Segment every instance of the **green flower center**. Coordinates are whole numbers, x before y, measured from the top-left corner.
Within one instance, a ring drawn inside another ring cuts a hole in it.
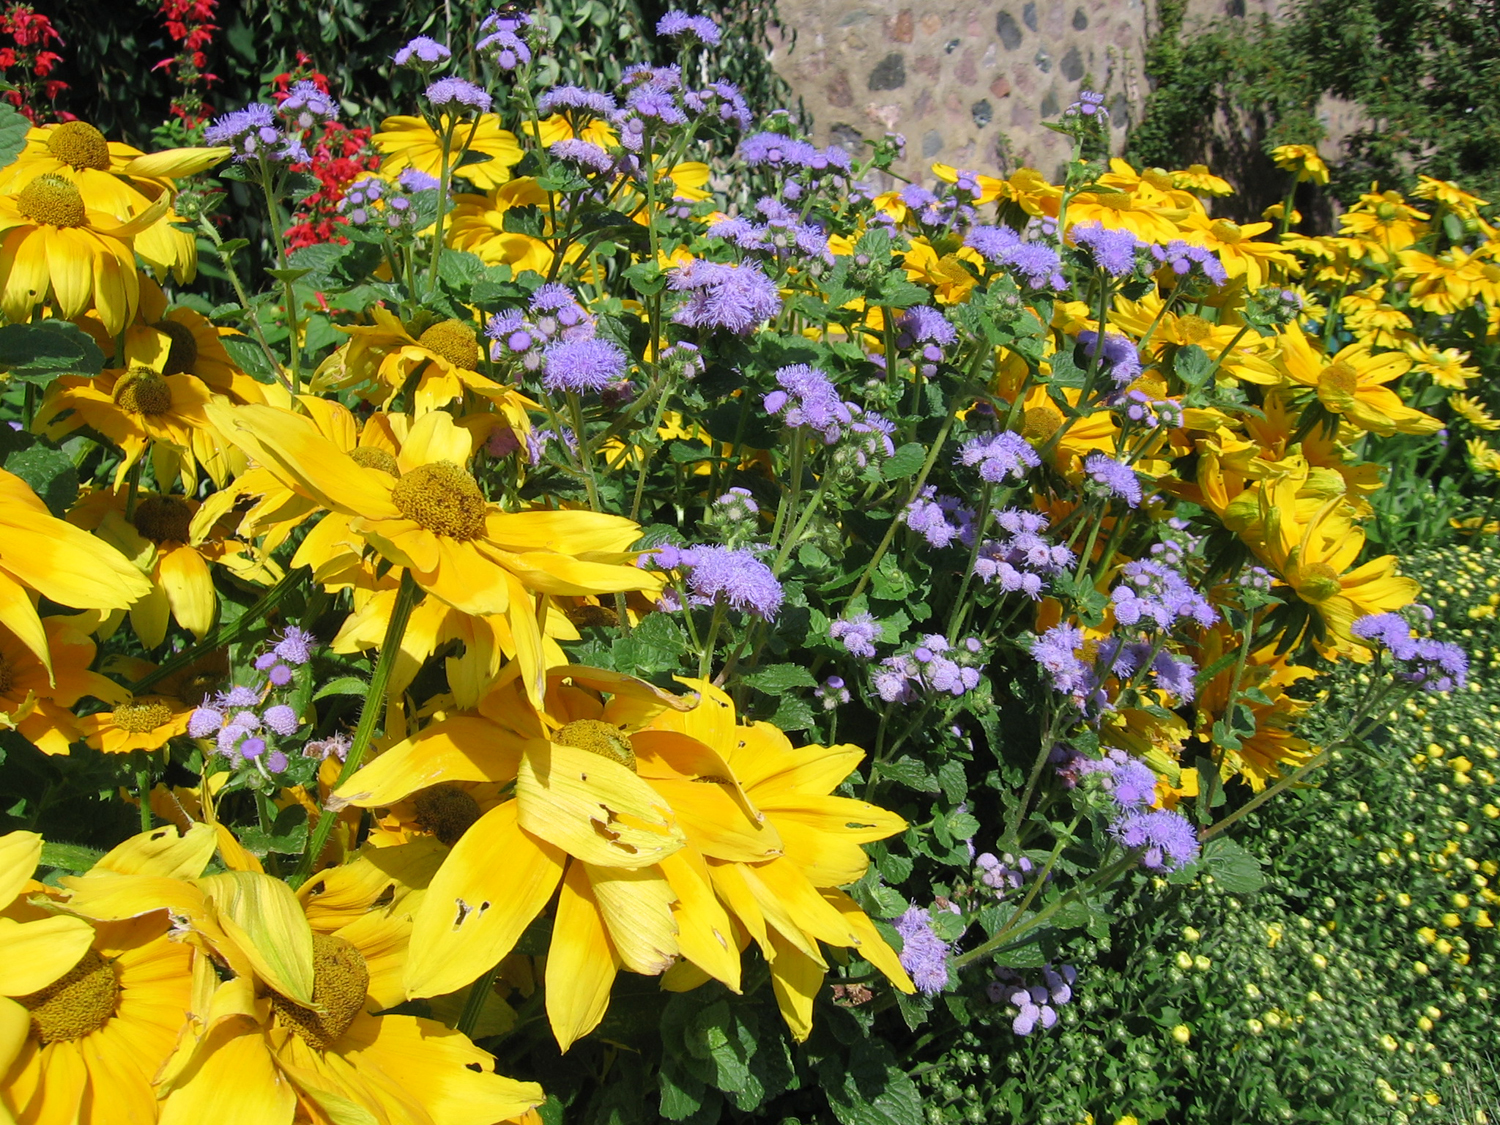
[[[283,1023],[313,1048],[323,1050],[331,1048],[350,1026],[363,1007],[367,996],[370,976],[366,961],[358,949],[346,940],[336,936],[314,933],[312,937],[314,974],[313,1001],[321,1013],[301,1006],[274,991],[269,995],[273,1008]]]
[[[191,373],[199,355],[197,343],[190,328],[186,325],[170,320],[162,320],[151,324],[152,328],[168,336],[171,342],[168,356],[163,373],[169,375]]]
[[[166,541],[188,542],[192,510],[185,500],[174,496],[147,496],[139,499],[133,519],[134,526],[141,535],[159,544]]]
[[[1341,592],[1342,588],[1338,572],[1327,564],[1319,562],[1302,569],[1298,592],[1306,599],[1320,602]]]
[[[440,461],[416,467],[402,476],[392,490],[392,500],[403,515],[437,534],[462,541],[478,538],[484,534],[487,504],[473,476],[454,462]]]
[[[637,767],[636,757],[628,738],[618,729],[600,720],[592,719],[580,719],[567,724],[551,738],[554,743],[580,749],[609,759],[627,767],[634,772]]]
[[[467,370],[475,370],[480,354],[475,332],[471,326],[455,319],[448,319],[433,325],[422,333],[418,341],[421,345],[455,366]]]
[[[170,409],[172,402],[171,388],[162,375],[151,368],[135,366],[114,386],[113,399],[123,410],[143,416],[153,416],[163,414]]]
[[[480,816],[479,804],[468,791],[453,785],[438,785],[423,791],[414,798],[416,824],[446,845],[452,847]]]
[[[1179,331],[1184,339],[1191,343],[1199,343],[1211,336],[1213,331],[1213,325],[1204,318],[1190,314],[1178,318],[1176,323]]]
[[[91,948],[71,970],[51,985],[33,994],[15,998],[29,1011],[32,1031],[43,1047],[55,1042],[76,1040],[102,1028],[115,1015],[121,991],[114,965]]]
[[[1358,373],[1354,367],[1346,362],[1335,362],[1319,374],[1317,386],[1317,396],[1326,408],[1337,413],[1345,412],[1353,403],[1358,383]]]
[[[116,706],[112,713],[113,722],[117,727],[130,733],[146,733],[156,730],[171,720],[172,714],[170,707],[161,702],[149,702],[127,701]]]
[[[48,138],[48,149],[51,155],[77,170],[89,169],[106,171],[112,166],[106,138],[96,127],[84,122],[76,121],[62,124],[52,130]]]
[[[1211,224],[1210,233],[1219,241],[1229,243],[1237,243],[1244,236],[1240,227],[1232,221],[1221,219]]]
[[[1023,415],[1022,434],[1028,441],[1040,443],[1050,439],[1062,425],[1063,417],[1060,411],[1049,403],[1025,409]]]
[[[395,457],[387,451],[376,448],[366,448],[362,447],[354,449],[350,454],[351,458],[359,465],[384,472],[393,477],[399,478],[401,474]]]
[[[35,178],[21,190],[16,198],[17,209],[30,221],[59,228],[81,227],[86,221],[86,210],[78,187],[63,176],[47,173]]]

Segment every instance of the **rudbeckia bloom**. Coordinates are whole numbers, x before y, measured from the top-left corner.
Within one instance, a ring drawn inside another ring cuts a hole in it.
[[[1361,239],[1371,262],[1383,265],[1400,251],[1413,245],[1421,234],[1429,215],[1410,206],[1399,193],[1394,191],[1378,192],[1373,190],[1361,196],[1359,201],[1340,217],[1340,231]]]
[[[552,247],[545,239],[514,231],[505,231],[505,216],[512,208],[534,206],[543,208],[544,232],[552,234],[546,220],[548,194],[540,189],[532,177],[523,177],[511,181],[483,195],[461,194],[455,196],[446,236],[449,246],[476,254],[487,264],[509,264],[517,274],[527,270],[546,276],[550,271],[553,259]],[[569,255],[574,259],[582,254],[580,245]]]
[[[0,727],[14,729],[48,755],[69,754],[70,744],[84,736],[71,709],[85,695],[113,703],[128,697],[127,691],[114,682],[90,669],[97,648],[86,631],[89,625],[67,617],[49,617],[42,621],[52,659],[51,671],[7,628],[0,624]],[[95,615],[85,615],[82,621],[91,622]]]
[[[1299,182],[1307,180],[1317,184],[1327,184],[1329,180],[1329,169],[1313,145],[1289,144],[1275,147],[1270,154],[1277,167],[1295,173]]]
[[[1436,432],[1443,425],[1438,419],[1403,405],[1398,395],[1385,386],[1411,368],[1411,360],[1401,352],[1372,353],[1368,346],[1358,342],[1342,349],[1330,359],[1320,354],[1296,323],[1291,323],[1281,337],[1281,353],[1277,364],[1290,382],[1315,389],[1319,401],[1328,412],[1340,415],[1359,428],[1385,436],[1395,433],[1427,434]]]
[[[514,134],[501,128],[497,115],[484,113],[473,123],[459,122],[454,134],[454,151],[450,153],[449,168],[482,191],[488,191],[509,181],[511,168],[521,160],[523,153]],[[393,116],[385,119],[371,140],[383,156],[381,174],[393,179],[409,166],[436,178],[441,172],[442,139],[421,117]],[[484,155],[490,159],[456,168],[462,151]],[[445,116],[442,123],[446,129],[451,121]]]
[[[33,601],[33,590],[64,606],[80,609],[122,610],[148,593],[150,586],[137,569],[115,550],[85,532],[52,516],[26,483],[14,475],[0,469],[0,621],[52,672],[46,633]]]
[[[132,219],[123,222],[106,213],[88,208],[76,184],[62,176],[50,173],[37,177],[12,194],[0,195],[0,231],[5,232],[0,248],[0,307],[12,322],[26,322],[37,305],[53,296],[64,318],[75,318],[94,308],[110,334],[118,333],[133,316],[140,296],[132,240],[166,212],[166,200],[160,200]]]
[[[153,694],[121,700],[111,709],[94,713],[77,720],[85,739],[92,748],[108,753],[124,753],[134,750],[156,750],[165,746],[171,738],[186,734],[191,715],[200,698],[190,703],[178,697],[160,694]]]
[[[621,517],[571,510],[507,512],[486,499],[466,467],[475,446],[472,435],[439,410],[423,416],[413,426],[394,462],[396,472],[364,466],[322,435],[308,418],[264,406],[230,407],[226,404],[209,407],[228,437],[286,483],[330,510],[350,517],[349,526],[390,562],[409,569],[418,586],[464,613],[506,615],[533,698],[541,697],[541,631],[536,618],[536,594],[583,595],[658,589],[661,579],[636,567],[628,548],[640,534],[638,525]]]
[[[1226,219],[1215,219],[1202,215],[1193,215],[1183,223],[1183,237],[1188,241],[1205,247],[1217,253],[1230,279],[1243,277],[1246,289],[1252,293],[1297,264],[1295,258],[1275,243],[1255,241],[1255,237],[1271,229],[1272,223],[1254,223],[1241,226]]]
[[[74,121],[31,128],[25,149],[15,162],[0,173],[0,192],[18,190],[40,175],[59,175],[76,185],[87,208],[127,221],[164,196],[169,200],[175,189],[174,179],[203,172],[230,155],[229,148],[182,148],[147,154],[120,142],[109,142],[99,130],[84,121]],[[180,284],[192,281],[196,273],[196,242],[193,235],[172,225],[182,220],[168,210],[138,234],[134,249],[162,277],[170,270]]]
[[[1187,169],[1171,172],[1170,176],[1174,187],[1197,194],[1220,197],[1234,194],[1234,187],[1227,181],[1212,174],[1205,164],[1192,164]]]

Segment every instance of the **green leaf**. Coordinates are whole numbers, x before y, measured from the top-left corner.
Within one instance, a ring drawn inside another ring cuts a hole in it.
[[[98,850],[82,846],[51,842],[43,842],[40,860],[41,864],[76,874],[83,874],[92,868],[96,862],[104,853]]]
[[[890,481],[907,478],[919,471],[926,458],[928,449],[919,443],[907,443],[898,448],[894,454],[880,465],[880,473],[886,481]]]
[[[274,377],[274,372],[264,352],[256,342],[244,336],[221,336],[221,342],[236,365],[256,379],[269,383]]]
[[[54,516],[62,518],[76,500],[79,492],[78,474],[70,457],[58,450],[39,444],[11,454],[4,461],[5,469],[24,480],[43,501]]]
[[[781,698],[777,709],[770,719],[771,723],[786,732],[809,730],[814,720],[814,713],[810,704],[802,698],[795,696],[786,696]]]
[[[631,283],[637,292],[643,296],[653,296],[659,293],[666,287],[667,277],[659,265],[653,261],[642,261],[624,271],[622,276]]]
[[[7,167],[15,161],[25,147],[27,133],[31,126],[29,120],[8,103],[0,103],[0,168]]]
[[[897,1064],[888,1046],[879,1040],[864,1039],[853,1043],[847,1063],[835,1056],[823,1059],[818,1065],[818,1076],[831,1108],[841,1125],[921,1125],[924,1119],[921,1099],[914,1083]]]
[[[817,681],[806,668],[795,664],[778,664],[760,669],[744,677],[744,682],[761,691],[771,695],[779,695],[798,687],[812,688],[817,686]]]
[[[95,376],[103,369],[105,358],[93,338],[70,322],[52,319],[33,324],[11,325],[0,328],[0,368],[7,371],[12,379],[41,384],[45,384],[62,375]]]
[[[911,756],[904,756],[892,762],[877,763],[874,767],[881,775],[921,792],[937,792],[939,787],[923,763]]]
[[[1266,883],[1258,860],[1238,843],[1224,836],[1218,836],[1205,845],[1199,863],[1200,869],[1211,875],[1222,889],[1233,894],[1251,894],[1260,890]]]
[[[285,283],[294,283],[314,272],[312,268],[268,268],[264,271],[277,281]]]
[[[363,678],[352,676],[344,676],[331,681],[319,689],[312,697],[315,700],[337,695],[347,695],[364,696],[369,690],[369,682]]]
[[[1173,370],[1187,387],[1195,389],[1205,383],[1214,368],[1214,362],[1202,348],[1196,345],[1189,345],[1178,350],[1173,363]]]

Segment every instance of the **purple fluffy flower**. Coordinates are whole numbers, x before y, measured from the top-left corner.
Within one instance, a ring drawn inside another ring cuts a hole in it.
[[[1128,507],[1137,508],[1142,501],[1142,490],[1138,476],[1132,468],[1102,453],[1089,454],[1084,463],[1084,470],[1094,482],[1104,487],[1110,493],[1126,502]]]
[[[220,711],[205,705],[195,709],[189,719],[187,734],[193,738],[206,738],[216,734],[222,728],[224,721],[224,716]]]
[[[277,126],[272,107],[263,103],[252,103],[243,109],[221,116],[206,128],[204,136],[207,144],[233,148],[235,162],[242,162],[265,153],[279,144],[283,148],[272,154],[278,159],[286,159],[295,143],[287,138]]]
[[[925,486],[914,500],[902,511],[901,518],[905,524],[924,538],[930,546],[941,549],[965,538],[964,531],[971,532],[967,539],[972,543],[973,511],[964,508],[955,498],[937,496],[935,486]],[[950,515],[959,517],[957,521],[950,520]]]
[[[881,629],[873,616],[867,613],[858,613],[851,617],[834,621],[829,625],[829,634],[832,639],[840,642],[851,655],[863,659],[872,659],[877,655],[873,644],[880,635]]]
[[[624,378],[628,369],[628,356],[616,345],[604,339],[593,338],[577,340],[562,340],[546,348],[543,384],[547,390],[579,393],[598,392]]]
[[[582,109],[603,117],[615,111],[618,105],[610,94],[588,90],[572,84],[550,88],[538,98],[537,107],[539,114],[546,116],[564,109]]]
[[[962,447],[956,462],[965,466],[978,467],[981,479],[993,483],[1001,483],[1007,480],[1020,480],[1032,469],[1040,465],[1040,458],[1021,435],[1007,431],[991,435],[978,436],[968,440]]]
[[[1028,288],[1061,290],[1067,286],[1061,272],[1061,260],[1056,250],[1043,244],[1023,241],[1019,233],[1009,227],[972,226],[966,235],[965,244],[976,250],[992,264],[1007,267],[1024,280]]]
[[[1104,338],[1102,361],[1116,385],[1126,386],[1140,375],[1142,369],[1136,345],[1126,337],[1109,331]],[[1092,360],[1098,345],[1099,334],[1092,330],[1082,330],[1078,336],[1078,341],[1088,359]]]
[[[264,721],[266,726],[278,735],[289,736],[295,733],[301,723],[294,709],[287,705],[279,704],[268,708],[264,713]]]
[[[1088,251],[1096,266],[1111,276],[1117,278],[1133,273],[1135,268],[1137,251],[1146,246],[1131,231],[1108,229],[1097,223],[1085,223],[1073,227],[1071,231],[1075,245]]]
[[[842,428],[854,420],[851,406],[840,399],[836,389],[826,374],[808,365],[796,364],[780,368],[774,375],[780,389],[764,396],[763,407],[768,413],[780,415],[789,427],[807,427],[819,433],[826,444],[833,444],[841,436]]]
[[[669,284],[672,290],[688,294],[687,302],[675,313],[673,321],[693,327],[725,329],[740,334],[746,334],[757,325],[780,314],[782,302],[775,284],[755,263],[733,265],[697,259],[674,271]]]
[[[398,65],[432,66],[451,57],[451,51],[443,44],[427,36],[417,36],[407,42],[394,56],[394,62]]]
[[[1468,657],[1460,647],[1454,644],[1414,636],[1408,621],[1396,612],[1362,616],[1350,628],[1354,636],[1388,650],[1401,667],[1398,672],[1399,677],[1429,692],[1447,692],[1467,685]]]
[[[338,105],[332,96],[312,82],[303,80],[294,84],[278,106],[279,112],[299,130],[309,130],[321,122],[336,119],[339,115]]]
[[[1196,829],[1191,823],[1178,813],[1168,810],[1158,809],[1127,814],[1111,825],[1111,832],[1122,846],[1132,850],[1143,849],[1142,862],[1146,869],[1163,872],[1172,871],[1192,863],[1198,856],[1200,847]]]
[[[904,942],[899,959],[919,990],[930,995],[941,991],[949,982],[949,970],[947,962],[950,947],[932,930],[929,910],[912,905],[892,924]]]
[[[615,166],[614,158],[603,148],[591,142],[576,138],[557,141],[549,146],[548,151],[554,157],[601,174],[608,174]]]
[[[1119,749],[1111,749],[1102,760],[1072,756],[1061,770],[1065,777],[1074,778],[1095,774],[1101,776],[1105,788],[1121,812],[1143,811],[1155,802],[1157,776],[1149,766]]]
[[[1081,659],[1079,654],[1084,642],[1082,630],[1077,626],[1064,623],[1053,626],[1032,642],[1031,656],[1049,675],[1056,689],[1080,702],[1095,689],[1096,683],[1092,668]]]
[[[659,20],[656,29],[658,35],[673,37],[688,35],[693,37],[706,46],[715,46],[720,42],[721,36],[720,30],[713,20],[703,16],[692,16],[680,11],[670,11]]]
[[[461,107],[473,108],[482,114],[488,112],[492,104],[492,97],[479,86],[460,78],[448,77],[433,82],[426,88],[425,95],[434,108],[441,112],[455,112]]]
[[[1195,591],[1180,572],[1149,559],[1142,559],[1126,564],[1122,572],[1123,582],[1111,592],[1116,620],[1122,625],[1148,628],[1151,623],[1161,629],[1168,629],[1179,620],[1190,619],[1206,627],[1218,621],[1219,614],[1204,598]]]
[[[277,658],[291,664],[300,666],[308,663],[311,659],[312,646],[316,643],[316,636],[295,626],[291,626],[284,631],[272,654]]]
[[[504,12],[493,11],[482,21],[478,30],[481,37],[475,45],[476,53],[489,56],[502,69],[509,71],[532,61],[532,53],[522,37],[524,30],[532,25],[532,17],[526,13],[508,10]]]
[[[657,549],[655,563],[667,569],[687,569],[687,585],[695,605],[710,605],[721,600],[732,608],[753,613],[765,620],[773,620],[782,605],[785,593],[770,567],[747,550],[737,550],[715,545],[706,545],[680,549],[671,546]]]
[[[898,336],[898,347],[907,348],[916,343],[931,342],[943,347],[951,344],[957,339],[957,330],[938,309],[923,304],[906,309],[897,320]]]

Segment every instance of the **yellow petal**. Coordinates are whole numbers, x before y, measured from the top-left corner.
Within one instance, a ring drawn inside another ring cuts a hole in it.
[[[397,744],[357,772],[333,794],[339,800],[363,807],[386,807],[417,791],[440,782],[485,781],[505,781],[515,777],[520,763],[522,742],[492,722],[475,716],[457,716],[431,725],[412,738]]]
[[[74,967],[92,943],[94,931],[88,923],[79,918],[54,916],[23,923],[0,917],[0,996],[24,996],[41,990]]]
[[[0,910],[8,905],[29,881],[40,861],[43,839],[41,835],[30,831],[18,830],[0,836]]]
[[[572,863],[562,883],[546,966],[546,1007],[555,1038],[563,1052],[598,1025],[607,1010],[609,994],[620,963],[603,923],[589,878],[582,864]]]
[[[824,968],[787,942],[774,932],[771,936],[774,952],[771,968],[773,989],[779,1009],[794,1038],[799,1042],[806,1040],[812,1028],[813,1010],[815,998],[824,978]]]
[[[397,456],[398,465],[404,473],[418,466],[434,462],[447,461],[463,467],[467,464],[473,449],[473,437],[468,431],[454,424],[452,416],[441,410],[422,415],[412,427]]]
[[[562,876],[565,857],[560,850],[527,834],[518,826],[516,801],[493,807],[464,833],[431,883],[416,912],[405,979],[408,997],[444,995],[468,984],[504,957],[547,903]]]
[[[0,298],[6,316],[16,322],[25,322],[30,316],[35,305],[45,298],[49,285],[46,261],[46,242],[49,231],[44,227],[12,231],[5,240],[5,248],[9,255],[13,255],[5,281],[4,293]]]
[[[98,860],[88,874],[92,876],[108,873],[190,879],[201,876],[217,846],[217,837],[212,827],[204,823],[195,823],[180,837],[176,827],[169,825],[132,836]]]
[[[646,975],[657,975],[669,968],[678,955],[677,928],[671,908],[677,896],[659,869],[626,869],[585,866],[593,893],[621,963],[632,971]]]
[[[70,318],[79,316],[91,306],[93,295],[93,255],[84,235],[75,238],[72,230],[59,229],[46,241],[47,267],[59,306],[64,316]]]
[[[842,914],[846,923],[859,937],[857,952],[891,980],[902,991],[910,994],[915,992],[915,987],[900,962],[899,957],[854,900],[842,891],[835,889],[825,889],[821,893],[831,906]]]
[[[300,906],[287,883],[270,876],[252,872],[227,872],[198,880],[198,884],[218,908],[220,924],[266,984],[297,1003],[312,1007],[313,965],[312,932]]]
[[[648,866],[681,847],[686,839],[658,794],[626,766],[585,750],[531,739],[517,772],[516,790],[520,826],[584,861],[601,866],[633,868]]]
[[[122,175],[153,178],[162,177],[176,178],[190,176],[204,171],[228,158],[233,150],[228,147],[188,147],[171,149],[137,156],[127,162],[120,170]]]
[[[45,629],[26,589],[0,570],[0,623],[9,629],[43,665],[51,679],[52,665]],[[0,566],[5,560],[0,556]]]
[[[213,625],[216,601],[212,577],[206,562],[196,550],[184,545],[162,550],[158,555],[158,578],[170,605],[173,617],[200,640]]]
[[[247,1017],[231,1017],[213,1029],[196,1051],[191,1064],[178,1078],[169,1095],[161,1102],[161,1125],[290,1125],[297,1107],[295,1091],[278,1072],[257,1024]]]
[[[8,998],[0,997],[0,1074],[8,1072],[26,1043],[30,1032],[30,1015],[26,1008]],[[6,1112],[4,1103],[0,1100],[0,1115]],[[7,1124],[11,1125],[10,1120],[0,1116]]]
[[[170,622],[170,602],[163,587],[154,584],[146,596],[136,601],[130,608],[131,627],[147,650],[155,649],[163,642]]]
[[[678,944],[682,957],[736,992],[740,991],[740,958],[729,916],[714,895],[706,868],[690,849],[686,848],[660,861],[660,869],[671,885],[678,900],[672,909],[678,923]]]

